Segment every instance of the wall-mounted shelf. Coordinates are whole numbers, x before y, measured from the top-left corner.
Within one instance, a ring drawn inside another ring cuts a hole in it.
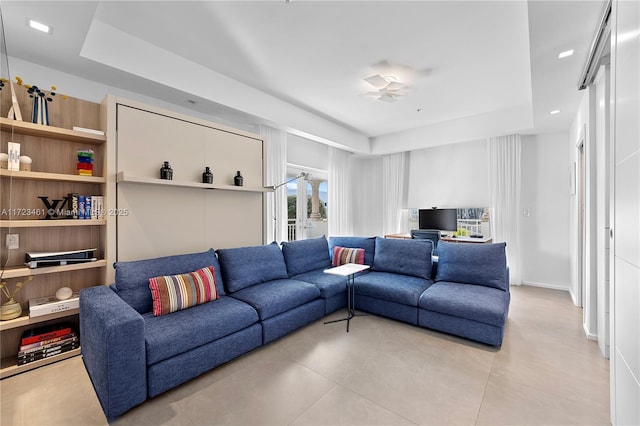
[[[192,182],[172,180],[165,180],[157,178],[153,178],[134,176],[130,175],[123,171],[117,173],[116,183],[131,183],[151,185],[159,185],[181,187],[216,190],[242,191],[251,192],[273,192],[273,188],[269,187],[258,187],[208,184],[196,182]]]
[[[87,184],[102,184],[106,183],[106,178],[98,176],[84,176],[68,174],[53,173],[26,171],[11,171],[4,169],[0,169],[0,176],[9,177],[16,179],[38,180],[62,182],[89,183]]]
[[[104,144],[107,138],[103,135],[99,135],[62,128],[37,124],[23,121],[9,119],[0,117],[0,127],[2,131],[12,132],[19,134],[63,140],[73,142],[80,142],[90,144]]]
[[[30,317],[28,314],[11,320],[0,321],[0,331],[2,331],[21,327],[40,323],[55,319],[68,317],[69,315],[79,314],[79,309],[70,309],[65,311],[34,317]]]
[[[10,268],[1,271],[3,275],[3,279],[31,276],[80,270],[105,267],[107,263],[106,260],[98,260],[94,262],[89,262],[56,266],[33,268],[22,267]]]
[[[91,226],[103,226],[107,223],[105,219],[86,220],[76,219],[57,219],[45,220],[39,219],[41,220],[0,220],[0,228],[36,228],[59,227]]]

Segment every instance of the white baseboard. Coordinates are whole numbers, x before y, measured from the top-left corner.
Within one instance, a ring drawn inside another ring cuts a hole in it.
[[[523,285],[550,289],[557,290],[566,291],[570,293],[571,294],[571,292],[568,286],[561,285],[555,284],[539,283],[535,282],[523,281]],[[571,296],[573,300],[573,295],[571,295]]]
[[[591,333],[587,326],[587,324],[583,323],[583,329],[588,340],[597,341],[598,339],[598,338],[597,334],[595,334]]]

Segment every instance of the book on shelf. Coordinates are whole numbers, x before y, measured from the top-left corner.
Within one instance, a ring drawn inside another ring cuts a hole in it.
[[[20,352],[27,351],[31,349],[35,349],[42,348],[49,345],[56,344],[60,344],[60,342],[73,338],[77,336],[75,332],[72,332],[63,336],[62,336],[49,339],[34,343],[23,345],[20,346]]]
[[[77,126],[73,126],[72,130],[97,135],[104,136],[105,132],[101,130],[85,128]]]
[[[18,365],[22,365],[55,356],[76,349],[80,347],[79,342],[75,342],[67,344],[58,346],[49,350],[23,356],[18,356]]]
[[[73,331],[69,323],[63,323],[46,325],[27,330],[24,331],[21,338],[21,346],[43,341],[64,336],[73,332]]]
[[[30,317],[34,317],[56,313],[79,308],[79,293],[74,293],[69,299],[59,300],[54,296],[31,299],[29,301],[29,313]]]
[[[76,334],[72,332],[66,337],[59,341],[40,346],[41,347],[28,347],[32,345],[25,345],[21,346],[17,356],[23,356],[49,352],[50,351],[56,348],[74,343],[78,343],[79,340]]]

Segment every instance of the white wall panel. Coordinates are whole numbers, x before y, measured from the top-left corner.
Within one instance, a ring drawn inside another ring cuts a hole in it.
[[[117,208],[126,210],[128,214],[117,217],[117,260],[121,261],[201,251],[209,249],[262,244],[264,220],[263,193],[245,191],[183,187],[125,182],[116,184]],[[125,175],[159,180],[159,170],[163,161],[169,161],[173,169],[173,183],[199,183],[205,166],[210,166],[214,175],[214,185],[232,185],[235,173],[240,169],[244,178],[244,187],[263,188],[263,142],[254,135],[250,135],[210,123],[150,107],[145,111],[139,103],[118,105],[117,158],[117,171],[124,171]]]
[[[567,171],[568,155],[566,144],[569,137],[569,133],[555,133],[522,137],[522,194],[521,198],[522,214],[521,226],[522,272],[523,282],[527,284],[569,290],[571,278],[570,274],[568,180]]]
[[[419,150],[411,151],[408,208],[428,208],[489,207],[489,191],[486,141],[482,140],[454,144]]]

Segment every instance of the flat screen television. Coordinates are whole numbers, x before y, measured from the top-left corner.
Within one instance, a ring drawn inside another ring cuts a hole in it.
[[[457,209],[419,209],[419,229],[432,229],[444,231],[457,231]]]

